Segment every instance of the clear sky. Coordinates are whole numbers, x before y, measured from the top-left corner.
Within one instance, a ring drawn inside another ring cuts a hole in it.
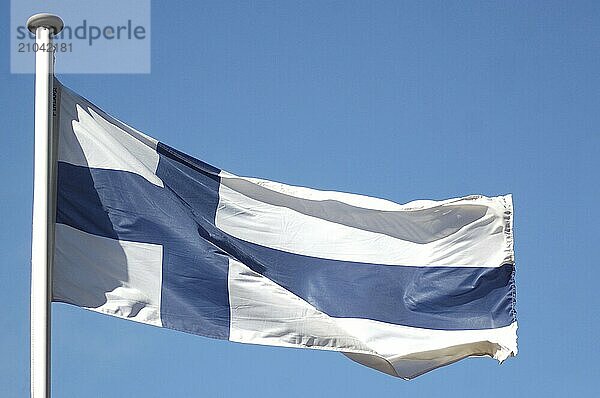
[[[596,1],[540,2],[434,2],[378,1],[344,2],[298,1],[272,2],[171,2],[152,2],[152,74],[143,75],[58,75],[62,82],[118,118],[168,144],[231,172],[305,186],[367,194],[403,203],[416,199],[441,199],[472,194],[514,194],[519,355],[500,366],[492,359],[468,359],[407,382],[365,368],[336,353],[246,345],[214,340],[120,320],[61,304],[53,304],[53,389],[55,397],[225,397],[404,396],[408,397],[593,396],[598,391],[599,264],[594,254],[600,217],[596,205],[600,199],[600,3]],[[0,279],[0,397],[27,397],[29,385],[29,297],[33,146],[33,75],[10,75],[8,39],[9,1],[1,2],[0,83],[2,213]]]

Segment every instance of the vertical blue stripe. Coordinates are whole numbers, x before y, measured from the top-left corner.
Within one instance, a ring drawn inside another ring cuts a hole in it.
[[[214,225],[218,202],[219,170],[205,163],[198,161],[159,142],[157,149],[160,158],[156,174],[163,182],[166,190],[174,197],[185,210],[184,217],[170,217],[169,224],[171,228],[177,229],[188,223],[193,224],[181,238],[167,244],[164,248],[161,307],[161,319],[165,327],[196,333],[211,337],[228,338],[229,334],[228,255],[205,239],[204,232],[208,225]]]

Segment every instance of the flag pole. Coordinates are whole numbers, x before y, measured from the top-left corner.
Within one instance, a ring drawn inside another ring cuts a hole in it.
[[[54,51],[52,36],[60,32],[63,27],[63,21],[57,16],[49,14],[35,14],[27,20],[27,28],[36,35],[35,97],[34,177],[31,271],[31,301],[30,305],[31,315],[31,398],[50,398],[51,287],[51,274],[53,258],[55,213],[56,205],[56,160],[57,142],[53,128],[53,105]]]

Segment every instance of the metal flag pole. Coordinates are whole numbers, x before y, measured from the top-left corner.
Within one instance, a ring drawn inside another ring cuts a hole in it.
[[[53,131],[53,106],[54,50],[52,37],[63,29],[63,21],[57,16],[49,14],[37,14],[30,17],[27,22],[28,29],[36,36],[35,109],[34,170],[33,220],[32,227],[31,292],[31,398],[50,398],[50,392],[51,284],[51,274],[53,258],[54,232],[56,201],[56,148],[57,141]]]

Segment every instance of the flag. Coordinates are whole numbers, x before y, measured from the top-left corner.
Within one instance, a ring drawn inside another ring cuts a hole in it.
[[[56,81],[57,114],[54,121],[58,134],[57,204],[52,299],[109,315],[207,337],[246,343],[337,351],[357,362],[405,380],[469,356],[490,356],[501,361],[517,353],[512,218],[512,196],[469,196],[441,201],[419,200],[404,204],[354,194],[317,190],[231,174],[183,153],[120,122]]]

